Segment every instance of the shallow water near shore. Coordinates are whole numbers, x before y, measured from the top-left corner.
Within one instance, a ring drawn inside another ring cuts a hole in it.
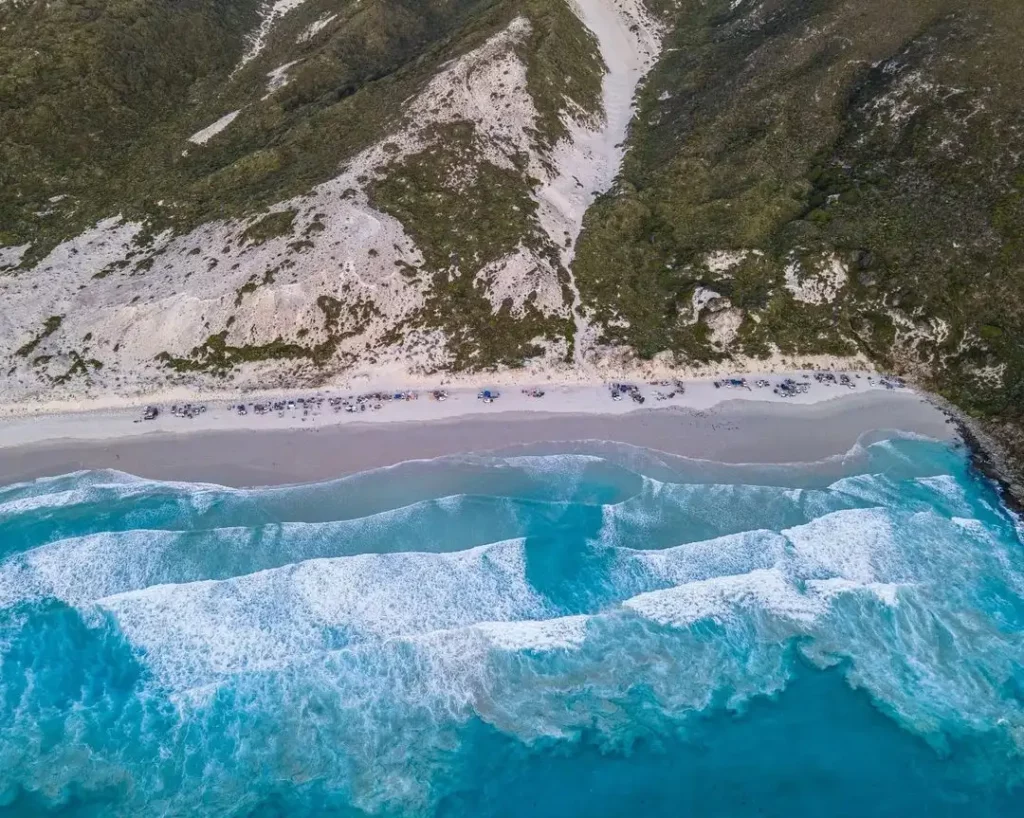
[[[1019,522],[1002,507],[991,485],[970,471],[963,449],[916,437],[861,442],[844,457],[799,466],[724,466],[612,443],[526,449],[502,456],[462,456],[412,462],[324,483],[242,490],[205,484],[156,482],[113,471],[84,472],[0,488],[0,816],[380,816],[859,815],[1017,815],[1024,807],[1024,559]]]

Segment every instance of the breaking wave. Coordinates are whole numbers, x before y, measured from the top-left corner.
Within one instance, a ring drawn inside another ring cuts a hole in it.
[[[926,440],[894,438],[863,445],[834,463],[766,468],[700,463],[608,443],[516,457],[460,457],[410,463],[322,484],[243,490],[149,481],[116,472],[83,472],[0,490],[0,814],[93,816],[520,815],[757,814],[1011,814],[1024,806],[1024,558],[1017,523],[957,450]]]

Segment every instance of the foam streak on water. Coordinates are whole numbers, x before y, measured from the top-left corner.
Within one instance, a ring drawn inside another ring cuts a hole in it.
[[[926,440],[894,438],[859,448],[840,461],[787,468],[715,466],[608,444],[522,457],[462,457],[406,464],[323,484],[248,490],[146,481],[115,472],[88,472],[0,489],[0,816],[287,816],[676,815],[1024,815],[1024,556],[1018,524],[957,451]]]

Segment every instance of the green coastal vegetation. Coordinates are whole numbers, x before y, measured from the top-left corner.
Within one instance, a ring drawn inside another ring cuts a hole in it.
[[[562,0],[309,0],[276,23],[261,53],[239,68],[248,35],[258,24],[258,0],[187,0],[174,4],[121,0],[10,0],[0,5],[0,245],[33,244],[22,265],[27,268],[60,241],[72,237],[114,213],[146,222],[154,233],[166,227],[181,232],[215,218],[246,216],[333,177],[343,162],[400,123],[404,104],[448,61],[476,47],[520,15],[531,20],[531,33],[519,50],[529,66],[529,87],[541,116],[536,139],[550,144],[564,132],[559,114],[567,97],[584,112],[599,112],[601,65],[594,41]],[[199,148],[184,139],[233,110],[241,112],[229,127]],[[269,94],[267,73],[289,63],[286,84]],[[312,37],[301,39],[312,23],[333,14],[330,23]]]
[[[326,295],[320,295],[315,303],[322,314],[321,340],[317,343],[301,343],[287,341],[280,336],[270,343],[237,345],[228,343],[228,329],[211,335],[202,343],[191,349],[186,356],[177,356],[165,351],[158,354],[155,359],[170,371],[179,375],[202,372],[224,377],[241,364],[275,361],[307,362],[317,367],[322,367],[335,358],[339,344],[345,339],[362,334],[370,321],[379,316],[379,312],[373,302],[357,298],[345,301]],[[298,330],[298,337],[303,340],[310,332]]]
[[[146,224],[133,261],[118,260],[94,276],[98,281],[126,269],[142,274],[154,264],[145,243],[166,227],[180,234],[213,219],[249,216],[335,176],[345,161],[403,123],[403,106],[449,61],[480,45],[519,16],[530,20],[529,33],[515,48],[527,67],[528,88],[540,116],[531,139],[547,148],[565,134],[563,112],[593,119],[600,115],[601,62],[594,39],[562,0],[358,0],[309,0],[277,23],[260,54],[239,69],[246,34],[257,26],[259,4],[189,0],[176,11],[130,0],[67,0],[56,7],[16,0],[0,9],[0,245],[32,244],[20,267],[28,269],[53,247],[114,213]],[[570,322],[540,314],[531,299],[513,315],[508,304],[494,313],[475,274],[479,267],[516,245],[539,246],[530,193],[537,180],[476,160],[471,123],[454,123],[433,134],[436,145],[392,167],[371,192],[379,207],[398,214],[429,257],[427,270],[405,272],[431,281],[430,302],[394,338],[408,329],[438,329],[450,334],[451,358],[457,368],[519,364],[540,351],[533,340],[566,338]],[[294,357],[326,365],[330,358],[304,345],[283,341],[244,354],[223,349],[217,332],[199,353],[163,361],[175,371],[222,369],[227,362]],[[257,217],[242,233],[242,243],[253,245],[293,233],[294,209]],[[234,110],[241,111],[231,125],[201,146],[189,145],[186,137]],[[235,304],[274,279],[273,270],[238,287]],[[268,71],[288,64],[286,84],[268,94]],[[323,224],[316,221],[288,247],[295,254],[312,247],[308,235]],[[476,184],[455,189],[448,180],[468,175]],[[333,15],[329,23],[306,39],[310,24]],[[472,226],[472,234],[451,229],[452,224]],[[449,263],[460,256],[478,265]],[[48,43],[44,54],[30,44]],[[46,138],[52,128],[64,138]]]
[[[1024,4],[1013,0],[646,0],[664,26],[663,51],[640,87],[618,181],[586,213],[572,268],[585,310],[604,343],[632,349],[642,359],[669,352],[681,363],[725,361],[734,356],[863,354],[879,366],[910,375],[972,414],[1024,457],[1024,27]],[[0,248],[30,246],[8,277],[27,272],[56,245],[115,215],[144,224],[131,252],[92,275],[99,282],[152,274],[154,237],[230,217],[245,220],[239,244],[249,249],[283,237],[289,252],[231,287],[239,317],[259,289],[299,270],[328,216],[299,222],[299,210],[275,206],[335,177],[352,157],[405,125],[409,102],[447,65],[524,16],[530,30],[515,46],[538,117],[528,136],[542,158],[567,132],[567,117],[598,121],[604,67],[594,38],[563,0],[307,0],[275,23],[258,54],[251,54],[262,5],[254,0],[9,0],[0,4]],[[495,306],[488,296],[487,266],[523,246],[554,269],[569,304],[569,274],[537,220],[536,186],[525,157],[502,145],[508,162],[492,161],[472,120],[437,125],[418,146],[360,181],[371,204],[399,221],[422,253],[422,264],[395,261],[401,279],[424,290],[423,304],[385,336],[396,345],[411,333],[442,332],[451,368],[477,370],[521,365],[553,342],[574,349],[573,320],[540,309],[536,292]],[[325,371],[346,364],[339,344],[381,318],[372,302],[346,300],[323,294],[308,326],[264,344],[228,343],[234,314],[195,347],[158,356],[169,375],[226,374],[246,362],[291,361]],[[65,384],[100,372],[102,353],[51,348],[68,316],[59,305],[42,313],[30,339],[12,344],[8,363],[40,370],[70,360],[50,381]],[[202,145],[188,138],[234,111],[238,117]]]
[[[689,360],[713,360],[734,353],[762,356],[773,345],[788,355],[862,352],[881,367],[909,373],[973,414],[1024,455],[1024,213],[1024,61],[1024,6],[1013,0],[973,3],[962,0],[767,0],[761,3],[684,0],[662,11],[670,26],[663,55],[643,86],[620,180],[587,214],[574,268],[586,304],[601,322],[606,340],[633,346],[642,357],[673,349]],[[784,285],[786,268],[794,259],[836,257],[848,271],[846,284],[829,304],[800,303]],[[743,323],[731,345],[721,350],[685,318],[696,288],[710,288],[744,311]],[[737,267],[725,272],[708,268],[707,258],[720,250],[746,254]]]
[[[39,333],[28,342],[15,351],[15,355],[19,357],[26,358],[32,354],[40,344],[48,337],[54,334],[59,328],[63,321],[63,316],[51,316],[45,321],[43,326]]]
[[[538,183],[526,176],[526,157],[519,157],[516,170],[501,168],[481,157],[472,122],[458,122],[439,128],[430,136],[431,147],[390,167],[387,176],[373,183],[368,191],[372,204],[401,221],[423,254],[432,285],[426,304],[412,320],[412,326],[445,331],[454,366],[459,369],[516,365],[543,352],[533,341],[541,336],[552,341],[571,332],[571,322],[543,315],[534,304],[535,293],[528,296],[522,310],[514,315],[511,302],[503,303],[496,312],[485,292],[486,283],[476,273],[523,245],[557,264],[557,254],[534,218],[537,206],[529,191]]]
[[[55,245],[114,213],[147,222],[155,233],[166,226],[181,232],[215,218],[248,215],[334,176],[344,160],[375,141],[400,119],[403,104],[447,61],[481,43],[511,20],[516,4],[491,0],[346,0],[310,0],[277,23],[262,52],[236,72],[248,35],[258,24],[256,0],[188,0],[174,4],[119,0],[11,0],[0,7],[0,245],[33,244],[22,266],[28,267]],[[187,144],[186,137],[234,110],[242,111],[231,126],[200,147]],[[286,85],[267,97],[267,72],[295,59]],[[296,44],[297,37],[327,11],[337,15],[331,26],[307,42]]]

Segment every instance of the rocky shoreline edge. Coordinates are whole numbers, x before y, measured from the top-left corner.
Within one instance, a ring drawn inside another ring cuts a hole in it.
[[[971,416],[944,398],[931,393],[925,393],[936,407],[942,411],[956,427],[959,436],[968,451],[971,465],[980,474],[994,483],[1005,505],[1024,520],[1024,463],[1010,451],[1009,447],[986,430],[985,422]]]

